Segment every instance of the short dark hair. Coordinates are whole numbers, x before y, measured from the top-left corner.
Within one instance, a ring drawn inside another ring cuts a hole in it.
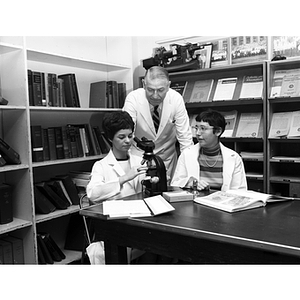
[[[124,111],[118,111],[116,112],[108,113],[104,116],[102,124],[102,128],[104,132],[106,137],[112,141],[115,135],[119,130],[126,129],[130,129],[134,132],[134,123],[131,117],[128,112]]]
[[[214,127],[214,133],[217,127],[221,129],[221,135],[224,131],[226,126],[226,122],[224,116],[219,112],[215,110],[210,109],[205,111],[204,111],[197,115],[196,117],[196,121],[199,122],[201,121],[209,123],[209,125]]]
[[[151,79],[157,79],[155,78],[166,79],[168,82],[169,80],[169,76],[168,71],[164,68],[160,66],[154,66],[152,67],[146,71],[144,78],[145,80],[147,76]]]

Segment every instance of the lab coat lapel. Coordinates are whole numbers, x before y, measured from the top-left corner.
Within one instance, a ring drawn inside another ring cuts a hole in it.
[[[119,176],[123,176],[125,173],[116,159],[112,151],[111,149],[107,156],[107,159],[108,163]]]
[[[107,154],[108,164],[112,166],[113,170],[119,175],[117,176],[121,176],[125,175],[125,173],[124,171],[117,160],[116,159],[111,150],[110,151],[108,155]],[[132,181],[126,182],[133,187],[135,187],[135,183],[133,179]],[[130,168],[132,165],[132,161],[130,156],[129,164],[130,162]]]
[[[166,125],[168,120],[171,113],[171,105],[170,100],[168,96],[167,95],[163,102],[161,114],[160,121],[160,125],[157,134],[157,138],[161,134]]]
[[[142,99],[138,100],[141,102],[139,104],[140,110],[139,112],[141,116],[144,120],[144,125],[148,127],[150,131],[154,134],[155,137],[156,133],[152,118],[149,106],[149,103],[145,97],[146,100]]]

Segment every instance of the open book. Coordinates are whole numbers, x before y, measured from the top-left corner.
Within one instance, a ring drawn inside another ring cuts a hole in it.
[[[120,219],[132,217],[146,217],[153,216],[169,212],[176,209],[166,201],[160,194],[156,196],[149,197],[142,200],[143,199],[133,200],[109,200],[103,202],[103,215],[107,216],[108,219],[116,219],[116,218]]]
[[[202,197],[198,197],[194,199],[195,202],[201,204],[208,206],[228,212],[234,212],[251,209],[264,206],[269,202],[276,202],[281,201],[294,200],[294,198],[267,194],[254,191],[250,190],[229,190],[225,192],[218,191],[207,196]]]

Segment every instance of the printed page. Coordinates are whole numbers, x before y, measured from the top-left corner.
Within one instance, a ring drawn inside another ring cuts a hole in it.
[[[251,137],[255,138],[258,137],[259,128],[261,120],[262,113],[258,112],[259,113],[242,113],[239,121],[237,130],[236,137]]]
[[[248,195],[247,191],[241,189],[241,193],[230,193],[229,191],[225,192],[221,191],[216,192],[207,196],[195,198],[195,202],[206,205],[226,211],[231,212],[242,210],[259,206],[263,206],[265,205],[262,199],[255,197],[255,195]]]
[[[290,128],[290,130],[288,134],[288,137],[300,137],[300,111],[294,111],[292,114],[292,118]]]
[[[287,136],[289,132],[292,114],[292,112],[280,112],[276,113],[273,113],[270,130],[269,134],[269,138],[273,138]]]

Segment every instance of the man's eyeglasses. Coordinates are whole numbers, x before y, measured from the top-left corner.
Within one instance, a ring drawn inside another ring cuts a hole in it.
[[[192,130],[193,128],[196,132],[200,131],[201,132],[205,132],[210,129],[214,128],[214,126],[205,126],[201,125],[203,126],[199,126],[195,125],[197,126],[192,126]]]

